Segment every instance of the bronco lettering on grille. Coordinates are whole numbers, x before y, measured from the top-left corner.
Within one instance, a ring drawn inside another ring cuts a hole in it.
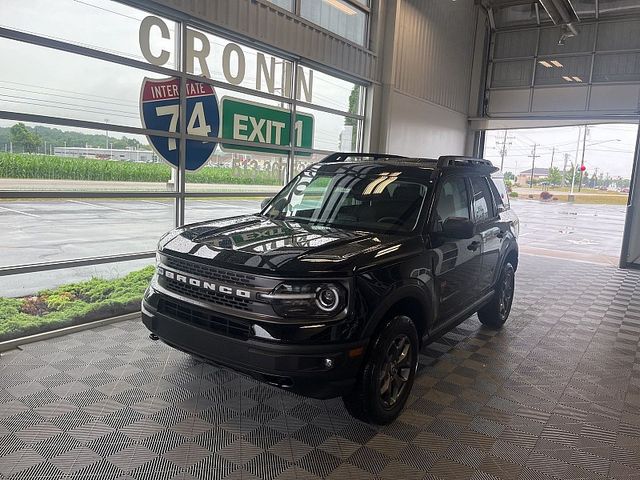
[[[230,295],[248,299],[251,298],[251,292],[246,290],[236,288],[209,282],[177,273],[162,267],[157,267],[158,276],[163,276],[169,279],[196,287],[202,288],[227,295]]]

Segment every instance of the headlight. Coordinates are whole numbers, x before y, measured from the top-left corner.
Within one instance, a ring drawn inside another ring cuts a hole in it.
[[[322,317],[334,317],[345,308],[347,301],[347,293],[345,287],[337,283],[283,283],[274,289],[272,293],[259,295],[262,299],[270,301],[272,307],[277,314],[286,318],[307,316]]]
[[[323,311],[328,312],[332,312],[336,311],[340,304],[340,293],[336,287],[332,285],[325,285],[316,290],[316,305]]]

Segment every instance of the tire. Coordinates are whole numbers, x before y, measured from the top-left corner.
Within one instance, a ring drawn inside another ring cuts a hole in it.
[[[490,302],[478,311],[478,317],[481,323],[486,326],[492,328],[501,328],[508,318],[512,305],[515,287],[515,270],[510,262],[506,262],[500,275],[495,293]]]
[[[419,340],[416,328],[412,320],[408,316],[398,315],[388,322],[374,340],[372,344],[354,390],[349,394],[343,397],[343,402],[351,415],[365,422],[383,425],[390,423],[395,420],[403,409],[414,383],[418,359]]]

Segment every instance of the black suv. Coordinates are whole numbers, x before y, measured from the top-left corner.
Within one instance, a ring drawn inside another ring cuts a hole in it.
[[[392,421],[402,410],[413,384],[421,345],[439,336],[476,312],[482,324],[499,328],[508,317],[514,293],[514,276],[518,262],[518,218],[503,201],[490,175],[497,170],[487,160],[449,156],[435,160],[406,158],[388,155],[336,153],[303,171],[273,198],[264,202],[260,213],[197,223],[172,230],[158,242],[157,271],[142,301],[142,319],[154,339],[160,338],[169,345],[298,393],[317,398],[342,397],[350,413],[364,420],[383,424]]]

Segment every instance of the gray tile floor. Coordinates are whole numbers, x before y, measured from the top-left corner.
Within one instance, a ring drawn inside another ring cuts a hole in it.
[[[640,478],[640,273],[591,264],[523,256],[517,278],[517,293],[512,315],[503,331],[485,330],[474,317],[422,351],[419,375],[407,409],[396,423],[380,429],[350,419],[339,400],[316,401],[285,393],[229,371],[205,364],[150,339],[139,321],[124,322],[23,347],[0,357],[0,479],[188,479],[257,478],[276,479],[359,478],[430,479],[438,478],[507,479]]]

